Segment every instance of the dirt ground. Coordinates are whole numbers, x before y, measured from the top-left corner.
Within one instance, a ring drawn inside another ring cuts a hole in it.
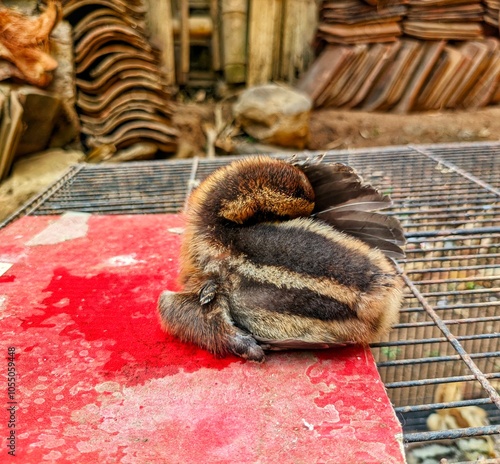
[[[500,107],[490,107],[485,109],[459,112],[452,111],[403,115],[368,113],[354,111],[320,110],[314,111],[311,116],[309,150],[328,150],[396,145],[500,140]],[[37,155],[20,159],[19,169],[14,169],[14,175],[0,186],[0,221],[6,217],[26,201],[60,176],[70,164],[81,158],[73,156],[65,156],[64,152],[52,158]],[[207,142],[207,133],[217,125],[215,115],[216,104],[206,101],[199,103],[176,103],[173,122],[180,132],[180,146],[176,157],[206,156]],[[231,136],[220,143],[215,155],[260,152],[269,152],[283,150],[279,148],[252,144],[252,140],[244,135],[233,130]],[[231,125],[230,105],[226,103],[219,113],[223,125]]]
[[[500,140],[500,107],[490,107],[484,109],[468,111],[456,111],[436,112],[402,115],[353,111],[325,110],[316,110],[311,114],[309,150],[325,150],[414,144],[443,143]],[[181,157],[194,154],[204,156],[206,137],[202,126],[214,123],[213,113],[213,105],[188,103],[179,106],[173,121],[181,131],[183,143],[190,147],[180,153]],[[224,111],[225,116],[229,113]]]

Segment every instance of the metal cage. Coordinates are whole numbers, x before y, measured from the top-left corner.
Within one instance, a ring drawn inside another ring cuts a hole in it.
[[[399,323],[391,333],[389,341],[371,345],[379,370],[404,431],[406,444],[411,448],[411,443],[461,439],[494,435],[500,433],[500,397],[496,390],[500,383],[500,207],[500,143],[475,143],[469,144],[410,146],[331,152],[326,153],[324,162],[341,162],[354,167],[368,181],[393,197],[394,205],[388,214],[395,214],[403,224],[408,242],[406,249],[407,257],[399,263],[406,283],[405,301]],[[24,214],[41,215],[59,214],[67,210],[106,214],[176,213],[181,210],[193,185],[217,168],[236,158],[225,157],[215,159],[135,162],[124,164],[75,165],[59,180],[2,223],[0,227]],[[440,419],[455,416],[457,427],[440,430],[429,429],[429,417]],[[479,411],[479,407],[489,417],[477,424],[456,419],[461,413]]]

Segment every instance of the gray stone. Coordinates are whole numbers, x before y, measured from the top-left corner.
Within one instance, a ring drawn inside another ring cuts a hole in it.
[[[271,84],[253,87],[243,92],[233,107],[233,111],[236,119],[246,133],[263,143],[303,149],[307,144],[309,132],[309,124],[312,101],[308,96],[289,87]]]

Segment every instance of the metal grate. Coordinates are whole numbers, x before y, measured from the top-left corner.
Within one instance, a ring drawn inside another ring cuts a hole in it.
[[[403,224],[408,241],[407,258],[400,263],[407,285],[400,322],[391,333],[390,341],[372,346],[381,374],[404,430],[406,443],[498,434],[500,430],[500,398],[495,390],[500,384],[500,143],[469,144],[394,147],[350,151],[328,152],[324,160],[345,163],[357,169],[364,178],[392,196],[395,205],[388,213],[398,215]],[[236,158],[204,160],[140,162],[123,165],[79,165],[68,172],[66,176],[11,217],[4,224],[23,214],[46,215],[72,210],[106,214],[174,213],[181,210],[191,186],[217,168]],[[481,407],[488,412],[490,425],[463,424],[452,430],[429,430],[426,423],[429,415],[437,411],[444,414],[465,406]],[[439,388],[461,381],[463,396],[441,401],[436,395]]]

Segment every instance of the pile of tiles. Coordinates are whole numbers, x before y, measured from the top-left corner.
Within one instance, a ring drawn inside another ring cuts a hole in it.
[[[356,108],[368,111],[389,111],[404,113],[411,111],[436,110],[447,108],[477,108],[499,102],[500,52],[498,39],[492,38],[480,41],[470,41],[452,45],[442,41],[422,41],[405,38],[393,43],[350,46],[327,46],[298,83],[296,87],[310,95],[316,107]]]
[[[500,25],[499,18],[500,20],[500,0],[483,0],[484,8],[484,20],[487,25],[493,28],[498,32]]]
[[[406,7],[395,2],[386,8],[380,9],[376,6],[370,5],[360,0],[343,0],[339,1],[324,1],[320,10],[320,22],[318,28],[318,40],[330,43],[350,44],[394,41],[402,34],[401,21],[406,11]]]
[[[347,0],[333,1],[329,0],[323,2],[320,8],[320,21],[317,38],[319,43],[337,43],[348,44],[371,43],[394,41],[401,35],[405,35],[426,40],[465,40],[483,38],[483,31],[484,7],[480,0],[471,1],[459,0],[388,0],[384,2],[375,2],[367,0]],[[489,0],[491,12],[495,12],[493,4],[499,4],[498,0]]]
[[[80,115],[84,143],[91,149],[111,145],[119,150],[143,143],[155,145],[159,152],[170,153],[177,151],[177,134],[171,123],[172,114],[171,97],[162,81],[158,54],[147,40],[145,21],[145,8],[140,0],[65,0],[63,4],[63,15],[73,26],[77,95],[77,105]]]
[[[482,24],[484,11],[480,0],[473,1],[457,0],[410,0],[408,12],[403,24],[404,33],[410,36],[428,40],[442,39],[455,40],[465,40],[483,38],[483,29]]]
[[[485,9],[479,1],[451,0],[388,0],[382,1],[342,0],[338,2],[324,1],[321,7],[320,25],[317,37],[318,56],[296,86],[311,96],[316,107],[356,108],[368,111],[390,111],[399,113],[450,108],[476,108],[500,102],[500,47],[497,37],[483,38]],[[491,14],[498,14],[499,1],[488,0]],[[498,36],[498,28],[493,31]]]

